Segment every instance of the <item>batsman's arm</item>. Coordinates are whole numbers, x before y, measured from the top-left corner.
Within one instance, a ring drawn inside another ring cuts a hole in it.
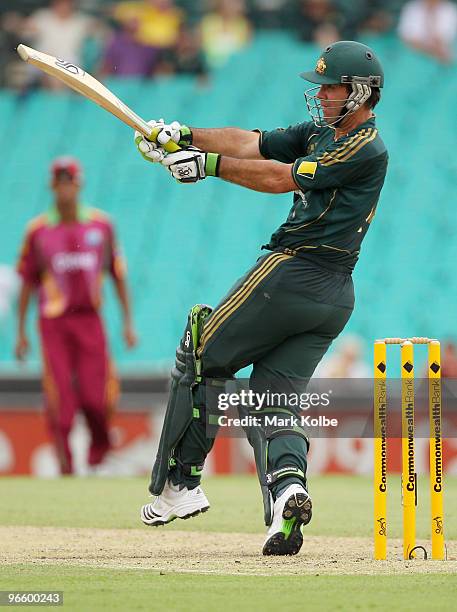
[[[222,156],[220,160],[218,171],[218,176],[222,179],[256,191],[270,193],[284,193],[296,190],[297,186],[292,175],[292,164],[287,164],[269,160],[251,160],[249,161]]]
[[[255,131],[250,131],[232,127],[227,128],[190,128],[192,133],[192,144],[203,151],[212,152],[238,159],[264,160],[264,158],[259,151],[260,133]]]

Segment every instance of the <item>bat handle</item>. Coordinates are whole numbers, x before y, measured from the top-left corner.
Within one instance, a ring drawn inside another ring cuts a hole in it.
[[[162,146],[168,153],[172,153],[181,150],[181,147],[172,140],[170,140]],[[157,127],[152,129],[147,137],[149,140],[158,144],[157,139],[158,134],[162,128],[161,127]]]
[[[169,142],[164,145],[163,144],[163,148],[169,153],[173,153],[182,150],[182,148],[177,144],[173,141],[170,140]]]

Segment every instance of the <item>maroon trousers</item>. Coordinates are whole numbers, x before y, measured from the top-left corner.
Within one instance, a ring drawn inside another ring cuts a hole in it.
[[[89,465],[97,465],[102,461],[110,446],[108,427],[108,420],[118,396],[118,383],[111,366],[103,324],[98,314],[92,310],[65,314],[55,318],[39,318],[39,325],[44,363],[43,372],[43,388],[45,395],[46,412],[50,430],[56,446],[61,471],[64,475],[72,473],[72,458],[69,443],[69,436],[76,412],[80,409],[85,416],[91,435],[91,441],[88,459]]]

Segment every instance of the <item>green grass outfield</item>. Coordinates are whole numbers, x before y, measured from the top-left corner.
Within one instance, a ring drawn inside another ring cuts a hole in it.
[[[139,569],[114,569],[74,566],[66,564],[44,565],[37,563],[2,565],[0,572],[0,590],[64,590],[65,610],[205,610],[282,610],[286,606],[290,609],[379,609],[389,607],[395,610],[454,610],[457,596],[457,576],[449,572],[443,562],[442,573],[416,574],[413,570],[397,575],[280,575],[265,576],[186,574]],[[74,527],[81,528],[125,529],[125,538],[129,538],[129,529],[141,528],[138,518],[138,508],[146,500],[147,479],[81,479],[37,480],[26,478],[3,478],[0,482],[0,526]],[[372,521],[372,483],[368,477],[312,477],[311,485],[315,514],[305,533],[316,536],[370,537]],[[203,517],[187,521],[177,521],[162,529],[197,532],[263,533],[262,511],[257,481],[249,477],[219,477],[205,479],[205,490],[212,503],[211,511]],[[457,540],[457,478],[446,479],[445,531],[447,540]],[[390,536],[401,537],[401,515],[398,478],[390,478],[389,522]],[[418,537],[428,537],[428,480],[419,479]]]
[[[294,610],[387,610],[445,610],[454,611],[457,592],[455,575],[430,575],[419,581],[415,575],[387,576],[334,576],[298,577],[231,576],[159,575],[145,571],[90,570],[79,568],[33,568],[21,566],[13,566],[1,571],[0,588],[6,590],[16,589],[26,590],[51,589],[64,591],[64,610],[94,611],[99,610],[122,611],[139,610],[193,612],[241,611],[248,610],[256,612]]]

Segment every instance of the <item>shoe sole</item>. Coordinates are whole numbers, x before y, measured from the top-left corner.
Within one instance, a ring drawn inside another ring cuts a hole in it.
[[[174,515],[165,521],[158,520],[153,523],[145,522],[142,517],[142,522],[149,527],[159,527],[168,524],[178,518],[184,520],[194,517],[201,513],[208,511],[210,506],[207,506],[202,508],[185,515],[186,516],[180,516]]]
[[[312,515],[312,503],[310,497],[304,493],[296,493],[291,495],[285,504],[282,515],[283,519],[283,530],[272,535],[265,543],[262,551],[265,556],[276,555],[274,556],[296,555],[301,549],[303,542],[303,536],[301,530],[302,526],[306,525],[311,521]]]

